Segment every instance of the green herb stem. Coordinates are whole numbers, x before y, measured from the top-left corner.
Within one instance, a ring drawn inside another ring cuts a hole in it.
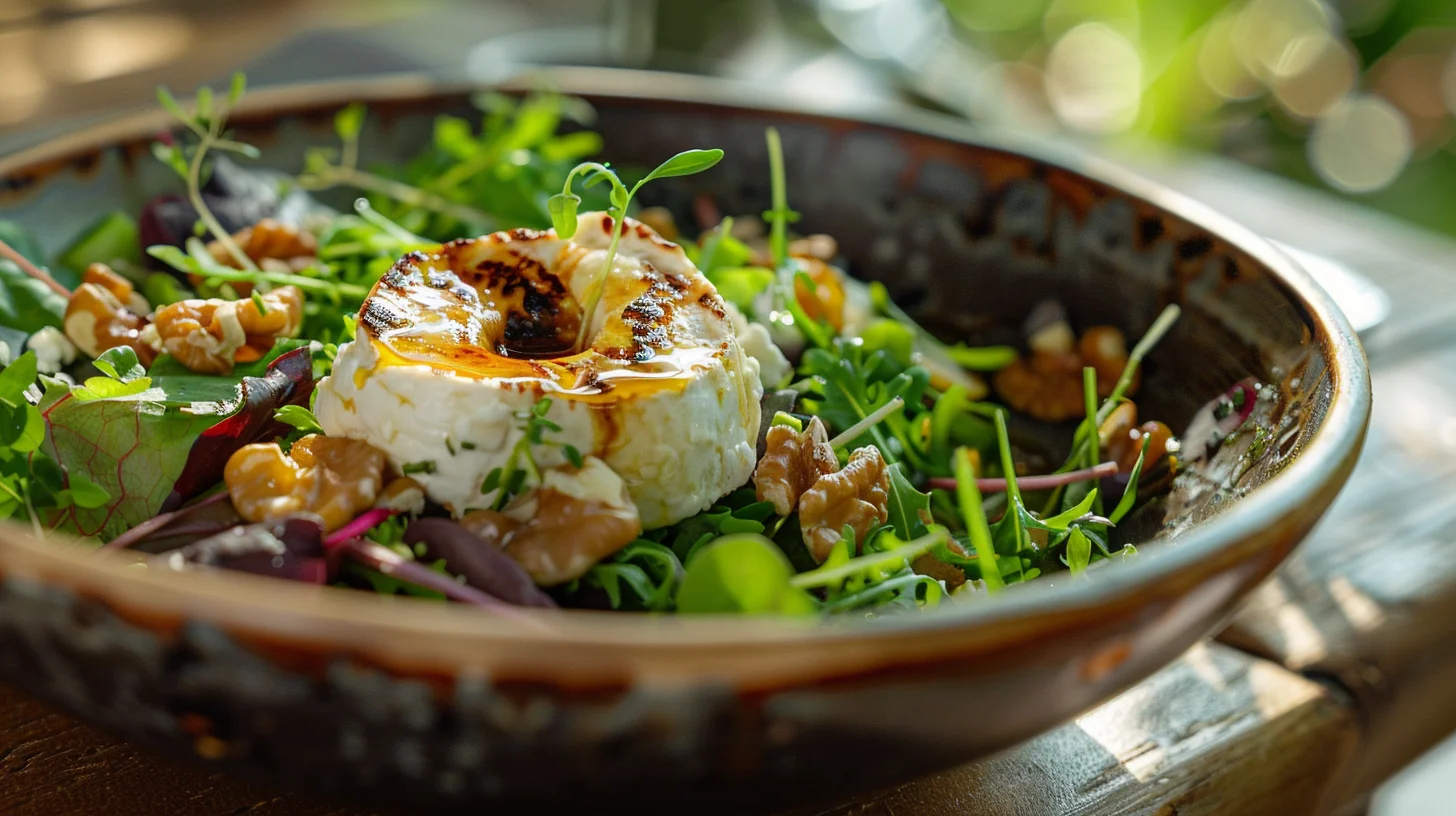
[[[954,456],[954,467],[958,505],[973,548],[976,553],[983,581],[989,592],[998,592],[1004,585],[985,512],[982,497],[977,485],[968,450],[962,447],[956,449]]]
[[[884,405],[869,414],[833,438],[829,440],[829,444],[836,449],[852,441],[897,411],[901,410],[905,403],[901,397],[896,396]]]
[[[315,172],[298,177],[299,186],[306,190],[317,191],[339,186],[346,186],[383,195],[402,204],[429,210],[463,221],[480,224],[488,229],[496,220],[481,210],[452,201],[442,196],[405,183],[346,166],[329,165]]]
[[[1096,416],[1096,426],[1100,425],[1120,402],[1144,358],[1173,326],[1181,315],[1181,308],[1176,304],[1168,304],[1130,353],[1126,364],[1110,395],[1103,403]],[[1096,432],[1095,425],[1090,431]]]
[[[209,123],[209,127],[194,152],[189,168],[187,186],[189,199],[200,218],[217,241],[221,244],[242,270],[254,272],[258,271],[258,267],[241,249],[226,230],[222,227],[206,204],[201,194],[201,172],[204,158],[217,139],[217,131],[223,119],[219,117]]]
[[[938,529],[899,547],[854,558],[827,569],[818,569],[797,575],[790,579],[790,585],[800,589],[833,586],[859,573],[895,564],[902,561],[907,564],[915,558],[948,540],[948,533],[943,529]]]
[[[765,132],[770,164],[772,199],[770,247],[776,267],[784,264],[788,257],[787,244],[787,225],[790,215],[787,202],[786,180],[780,134],[775,127],[768,127]]]

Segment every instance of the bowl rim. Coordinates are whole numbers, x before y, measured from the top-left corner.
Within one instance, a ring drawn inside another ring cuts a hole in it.
[[[1363,350],[1348,321],[1308,273],[1256,233],[1206,206],[1110,162],[1032,137],[994,132],[951,117],[894,104],[822,101],[734,81],[627,69],[553,67],[495,83],[456,83],[421,75],[391,75],[272,87],[252,91],[237,108],[237,115],[254,118],[321,110],[355,101],[371,104],[443,97],[487,89],[527,91],[544,80],[563,93],[745,110],[817,120],[846,120],[1012,154],[1109,186],[1202,228],[1262,264],[1310,319],[1334,388],[1322,424],[1290,465],[1241,499],[1237,508],[1187,529],[1173,546],[1145,549],[1135,564],[1097,571],[1096,580],[1039,580],[987,603],[972,603],[926,615],[898,616],[846,627],[785,618],[645,616],[603,612],[527,612],[517,621],[472,609],[299,585],[251,575],[199,573],[159,575],[85,549],[36,540],[19,524],[0,525],[0,572],[115,602],[163,629],[185,621],[209,621],[243,637],[304,648],[322,643],[391,654],[405,664],[424,662],[479,669],[499,665],[502,651],[515,653],[515,665],[570,666],[590,677],[593,664],[609,673],[629,662],[674,678],[758,674],[742,662],[762,658],[766,649],[811,641],[865,657],[861,649],[882,649],[908,657],[929,637],[942,639],[943,648],[983,650],[1012,642],[1028,627],[1069,627],[1089,610],[1115,608],[1151,591],[1188,592],[1192,585],[1172,579],[1202,564],[1237,556],[1241,544],[1339,488],[1360,450],[1371,409],[1371,382]],[[141,138],[168,125],[169,117],[159,109],[120,116],[0,159],[0,177]],[[798,662],[803,676],[826,676],[823,649],[805,649]]]

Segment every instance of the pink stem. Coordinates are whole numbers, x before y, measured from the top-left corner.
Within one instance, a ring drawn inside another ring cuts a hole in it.
[[[1118,463],[1109,461],[1101,463],[1093,467],[1064,473],[1022,477],[1016,480],[1019,490],[1037,490],[1050,489],[1082,481],[1097,479],[1117,474],[1119,470]],[[1004,492],[1007,488],[1007,480],[1003,478],[978,478],[975,483],[981,492]],[[953,490],[957,487],[955,478],[945,477],[931,477],[928,481],[931,488]]]
[[[132,546],[182,516],[229,498],[229,494],[226,490],[174,511],[160,514],[137,525],[103,545],[102,549],[122,549]]]
[[[526,619],[516,607],[479,590],[456,581],[449,577],[402,557],[390,549],[359,538],[352,538],[339,543],[341,551],[347,556],[375,570],[407,582],[441,593],[451,600],[490,609],[494,612],[515,618]]]
[[[47,273],[38,267],[2,240],[0,240],[0,255],[16,264],[19,268],[29,276],[43,283],[59,295],[69,299],[72,292],[60,284]]]
[[[347,540],[360,537],[369,530],[393,516],[398,512],[383,508],[372,508],[354,519],[325,538],[324,543],[326,547],[333,547]]]

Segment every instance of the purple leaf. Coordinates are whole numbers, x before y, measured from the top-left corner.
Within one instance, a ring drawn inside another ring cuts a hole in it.
[[[165,513],[220,482],[227,460],[238,449],[248,444],[286,434],[291,429],[273,418],[277,409],[289,404],[306,405],[313,390],[312,358],[307,347],[285,353],[273,361],[264,377],[243,377],[239,408],[230,416],[205,430],[192,445],[185,464],[162,508]]]
[[[487,541],[451,520],[442,518],[422,518],[411,523],[404,533],[405,543],[412,545],[423,543],[429,559],[443,559],[450,572],[464,577],[468,584],[496,597],[520,606],[555,607],[555,602],[534,584],[526,572],[495,543]]]
[[[451,600],[487,609],[525,623],[530,622],[516,608],[497,598],[401,556],[393,550],[363,539],[351,539],[336,546],[346,556],[368,567],[400,580],[439,592]]]
[[[323,529],[317,521],[300,516],[283,520],[235,527],[157,557],[153,560],[174,569],[181,569],[190,566],[209,566],[317,584],[327,583],[330,571],[323,542]]]

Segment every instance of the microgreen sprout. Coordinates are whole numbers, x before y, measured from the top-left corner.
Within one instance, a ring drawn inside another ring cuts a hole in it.
[[[772,209],[764,212],[762,217],[770,224],[770,249],[776,267],[783,265],[788,259],[787,225],[798,220],[800,215],[788,207],[787,198],[787,187],[780,134],[776,128],[770,126],[765,132],[770,168],[772,204]]]
[[[612,268],[631,200],[644,185],[655,179],[693,175],[705,171],[718,163],[724,155],[720,148],[686,150],[665,161],[629,189],[621,182],[616,173],[605,164],[596,162],[584,162],[573,168],[564,182],[562,192],[551,197],[547,205],[558,237],[569,240],[577,230],[577,212],[582,199],[571,191],[577,177],[582,177],[584,188],[606,181],[610,186],[608,215],[613,219],[613,228],[602,271],[592,286],[583,308],[583,317],[572,349],[579,350],[583,347],[593,314],[600,300]]]
[[[215,104],[212,90],[207,85],[198,89],[191,112],[184,110],[167,88],[159,87],[156,95],[162,106],[178,118],[198,140],[193,146],[157,142],[151,147],[155,156],[174,170],[186,184],[188,198],[202,223],[242,270],[257,272],[257,266],[242,250],[217,220],[203,199],[201,189],[206,173],[205,159],[210,151],[235,153],[250,158],[258,158],[260,154],[256,147],[226,137],[224,129],[228,115],[244,94],[246,87],[245,74],[234,73],[225,102]]]
[[[789,582],[791,586],[800,589],[808,589],[840,586],[851,578],[869,573],[896,571],[905,567],[916,558],[948,540],[948,532],[943,528],[937,527],[919,538],[896,547],[833,563],[834,559],[827,559],[824,565],[818,569],[796,575]]]
[[[561,426],[547,417],[552,402],[550,398],[542,397],[529,410],[515,414],[521,436],[513,447],[505,465],[493,469],[487,476],[480,489],[482,495],[497,493],[490,507],[495,510],[501,510],[516,496],[542,481],[542,474],[535,457],[534,448],[543,446],[560,448],[564,457],[575,467],[581,467],[585,458],[576,446],[544,438],[547,432],[560,433]],[[466,449],[475,449],[471,443]],[[431,473],[434,465],[431,461]]]
[[[332,162],[333,152],[325,150],[311,150],[305,158],[305,171],[295,179],[303,190],[318,191],[343,186],[381,195],[408,206],[434,211],[464,221],[483,226],[494,224],[495,219],[478,209],[453,201],[440,194],[359,169],[359,141],[366,112],[363,104],[353,103],[335,114],[335,130],[341,142],[338,164]]]

